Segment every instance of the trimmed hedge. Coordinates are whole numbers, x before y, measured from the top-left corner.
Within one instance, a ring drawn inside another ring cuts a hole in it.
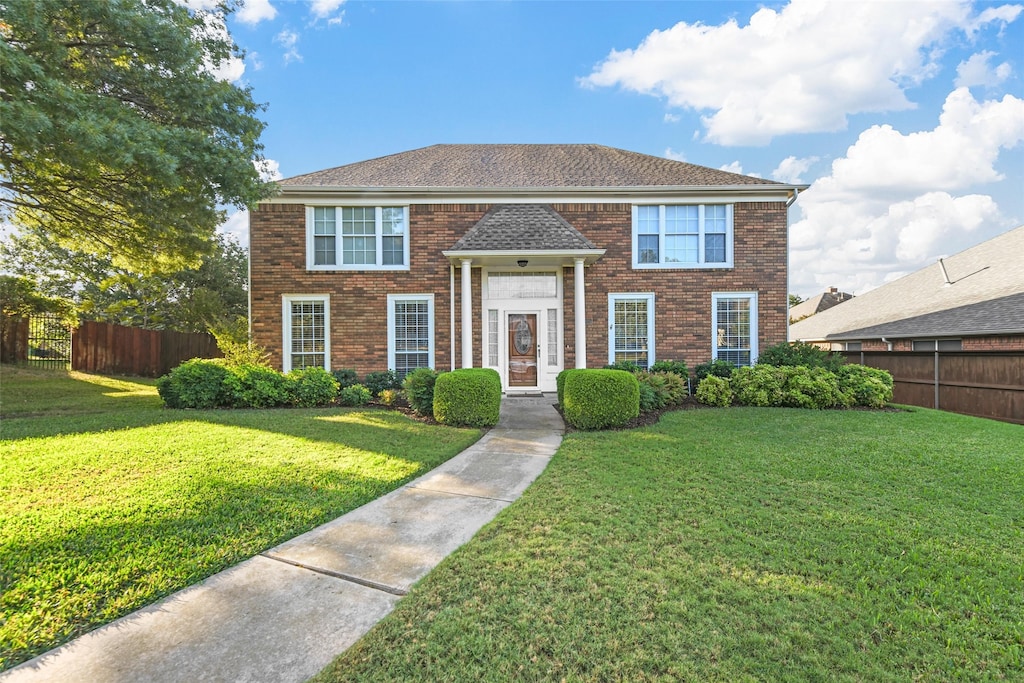
[[[836,371],[839,389],[851,401],[852,405],[880,408],[891,401],[893,397],[893,378],[887,371],[858,364],[849,364],[841,367]]]
[[[339,390],[339,383],[332,375],[322,368],[314,367],[292,370],[287,377],[294,383],[292,388],[294,405],[301,407],[315,407],[329,404],[335,400]]]
[[[810,409],[820,409],[859,406],[880,408],[892,399],[892,379],[888,372],[859,365],[842,366],[834,373],[823,367],[781,366],[759,364],[752,367],[737,368],[729,380],[709,375],[698,385],[697,399],[709,405],[729,405],[733,400],[740,405],[764,407],[794,407]]]
[[[462,368],[438,376],[434,385],[433,398],[433,414],[438,423],[454,426],[462,426],[485,427],[497,424],[499,418],[501,397],[501,384],[498,372],[487,368]]]
[[[229,373],[223,382],[228,393],[228,402],[232,407],[247,408],[265,408],[289,405],[293,401],[296,379],[284,376],[275,370],[263,366],[247,365],[237,365],[229,368]]]
[[[229,371],[223,361],[197,358],[185,361],[157,381],[157,391],[168,408],[193,408],[206,409],[230,405],[230,395],[225,385],[225,381],[229,375]]]
[[[433,416],[433,410],[434,388],[438,373],[430,368],[418,368],[407,374],[403,381],[403,387],[410,407],[418,414],[422,416]]]
[[[574,371],[566,376],[564,383],[563,415],[568,423],[577,429],[592,430],[622,426],[640,414],[640,394],[639,383],[635,375],[624,370],[591,369]]]
[[[558,373],[556,377],[556,387],[558,406],[564,406],[564,386],[567,377],[572,373],[582,371],[579,369],[567,369]]]
[[[157,381],[158,392],[167,408],[182,408],[205,409],[230,407],[241,408],[268,408],[292,405],[303,407],[323,406],[333,403],[338,391],[338,383],[331,374],[320,368],[297,369],[286,375],[264,366],[247,364],[229,365],[222,359],[193,359],[183,363]]]

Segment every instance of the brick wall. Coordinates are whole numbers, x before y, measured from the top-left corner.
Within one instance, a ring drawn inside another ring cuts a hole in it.
[[[1005,335],[1001,336],[991,335],[990,336],[962,337],[962,351],[1024,351],[1024,335]],[[867,340],[862,343],[862,351],[889,351],[887,344],[878,340]],[[892,351],[913,351],[912,345],[913,339],[901,339],[892,340]],[[934,339],[934,336],[922,335],[918,340]]]
[[[410,205],[410,272],[347,271],[306,271],[305,266],[305,208],[299,205],[261,204],[250,215],[252,327],[255,342],[269,349],[274,365],[282,367],[282,294],[329,294],[331,298],[331,367],[356,369],[360,374],[387,368],[387,294],[434,293],[435,368],[450,368],[453,341],[456,366],[461,365],[461,279],[458,266],[455,270],[455,298],[450,302],[450,266],[442,254],[486,213],[487,205]],[[691,366],[711,359],[711,292],[758,291],[759,349],[786,340],[787,293],[786,266],[786,210],[783,202],[738,203],[734,209],[734,268],[728,269],[672,270],[632,270],[631,265],[631,206],[619,204],[553,204],[553,208],[607,254],[586,270],[588,364],[594,368],[608,361],[608,293],[654,292],[657,359],[683,359]],[[565,300],[563,322],[566,367],[575,367],[573,268],[563,268]],[[482,365],[480,325],[480,268],[473,268],[474,365]],[[456,317],[454,340],[449,333],[452,306]]]

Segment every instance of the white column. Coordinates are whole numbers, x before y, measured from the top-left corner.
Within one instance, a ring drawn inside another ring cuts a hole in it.
[[[472,341],[473,337],[472,320],[471,259],[461,259],[461,297],[462,313],[461,317],[462,333],[462,359],[461,368],[473,368],[473,356]]]
[[[576,368],[581,369],[587,367],[586,350],[586,329],[584,271],[584,259],[577,257],[574,261],[575,321],[575,354]]]

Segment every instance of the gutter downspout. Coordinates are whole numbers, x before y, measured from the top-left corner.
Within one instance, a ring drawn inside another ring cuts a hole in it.
[[[454,338],[455,330],[455,323],[454,300],[455,290],[454,269],[455,271],[454,263],[450,263],[450,297],[449,301],[450,317],[450,370],[453,371],[456,369],[455,364],[455,342]]]
[[[894,351],[893,350],[893,342],[889,340],[884,337],[879,338],[883,343],[887,344],[887,350],[890,352]]]

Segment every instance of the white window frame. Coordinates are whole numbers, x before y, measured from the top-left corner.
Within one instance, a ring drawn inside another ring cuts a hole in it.
[[[434,306],[434,294],[387,294],[387,333],[388,355],[388,368],[394,370],[396,366],[395,302],[400,301],[426,301],[428,305],[428,368],[435,369],[435,329]]]
[[[718,303],[720,299],[741,299],[745,298],[749,300],[750,320],[750,366],[755,365],[758,355],[759,324],[758,319],[758,294],[755,290],[746,292],[712,292],[711,319],[711,340],[712,359],[717,361],[719,352],[717,323],[718,317]]]
[[[282,336],[283,350],[282,370],[286,373],[291,371],[292,342],[291,307],[293,303],[310,301],[315,302],[322,302],[324,306],[324,369],[330,372],[330,340],[331,336],[330,317],[330,294],[284,294],[282,298]]]
[[[410,271],[410,234],[409,209],[408,205],[395,204],[386,206],[373,206],[375,217],[375,264],[342,264],[344,237],[341,226],[341,213],[344,208],[368,208],[360,205],[306,205],[306,269],[312,271]],[[405,228],[403,239],[403,264],[393,265],[383,265],[383,212],[384,208],[402,208]],[[314,208],[335,208],[335,264],[315,264]]]
[[[656,360],[655,350],[656,346],[655,339],[655,293],[648,292],[646,293],[608,293],[608,308],[609,332],[608,336],[609,364],[615,364],[615,302],[621,300],[645,300],[647,304],[647,334],[648,346],[647,351],[648,357],[647,362],[649,368]]]
[[[705,208],[711,204],[664,204],[632,205],[632,268],[637,269],[696,269],[733,268],[734,260],[734,204],[726,204],[726,225],[725,238],[726,258],[725,262],[705,262]],[[697,206],[699,218],[698,223],[698,262],[665,262],[666,206]],[[659,263],[640,263],[639,239],[639,206],[658,206],[658,227]]]

